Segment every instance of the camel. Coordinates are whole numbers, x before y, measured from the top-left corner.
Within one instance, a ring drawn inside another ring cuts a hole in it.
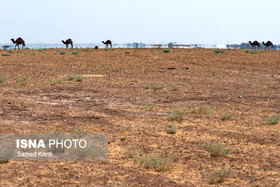
[[[102,43],[106,45],[106,47],[107,49],[109,44],[110,45],[112,49],[112,42],[109,40],[105,41],[107,42],[102,41]]]
[[[61,42],[66,45],[66,47],[67,49],[69,44],[70,44],[72,49],[73,47],[73,42],[70,38],[65,41],[63,39]]]
[[[251,46],[251,50],[255,45],[256,47],[257,48],[261,48],[260,43],[258,41],[254,41],[253,44],[250,40],[249,42],[252,47]]]
[[[274,48],[274,46],[272,42],[270,41],[265,42],[267,43],[263,42],[262,42],[265,47],[265,49],[270,47],[269,46],[271,46],[271,48],[275,49]]]
[[[15,49],[17,45],[19,50],[19,45],[22,45],[22,48],[27,46],[25,46],[25,41],[20,37],[15,40],[13,38],[10,40],[14,43],[12,44],[16,44],[15,47]]]

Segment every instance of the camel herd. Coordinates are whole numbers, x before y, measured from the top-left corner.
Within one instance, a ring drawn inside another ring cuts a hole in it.
[[[19,46],[22,45],[22,48],[27,46],[25,46],[25,41],[20,37],[15,40],[13,38],[10,40],[14,43],[12,44],[15,44],[15,49],[17,46],[19,50]],[[69,44],[70,44],[72,49],[73,47],[73,43],[72,39],[68,38],[70,39],[65,40],[67,41],[62,40],[61,42],[66,45],[66,47],[67,49]],[[105,41],[107,42],[102,41],[102,44],[103,42],[106,46],[107,49],[109,44],[112,49],[112,42],[109,40]]]
[[[261,46],[259,42],[258,41],[254,41],[253,44],[250,40],[249,43],[252,47],[251,46],[251,50],[253,47],[260,48],[261,48]],[[265,49],[270,47],[274,49],[274,46],[272,42],[270,41],[265,42],[267,43],[263,42],[262,42],[265,47]]]
[[[15,49],[17,46],[19,50],[19,46],[22,45],[22,48],[27,46],[25,46],[25,41],[20,37],[15,40],[12,37],[11,41],[12,41],[14,45],[15,43]],[[258,41],[254,41],[254,42],[249,41],[250,46],[251,44],[251,49],[254,48],[261,49],[261,46],[259,42]],[[73,43],[72,39],[68,38],[70,39],[65,40],[67,41],[62,40],[61,42],[66,45],[66,49],[70,43],[72,49],[73,47]],[[262,42],[265,47],[265,49],[269,48],[270,47],[274,49],[274,46],[272,42],[270,41],[265,42],[267,43],[263,42]],[[112,47],[112,42],[109,40],[105,41],[107,42],[102,41],[103,45],[104,43],[107,49],[110,44],[111,49]]]

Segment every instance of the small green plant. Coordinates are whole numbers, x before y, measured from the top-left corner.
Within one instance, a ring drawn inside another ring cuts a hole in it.
[[[147,105],[142,105],[141,104],[140,109],[145,110],[153,110],[154,108],[154,106],[153,105],[145,104]]]
[[[246,73],[246,70],[241,70],[242,73]]]
[[[56,80],[52,81],[51,85],[62,84],[63,82],[63,80]]]
[[[170,90],[173,91],[178,91],[180,89],[178,85],[171,85],[171,86]]]
[[[104,70],[109,70],[110,68],[106,66],[105,68],[104,66]]]
[[[27,83],[28,78],[29,77],[25,76],[21,78],[18,78],[16,81],[16,82],[22,84],[22,85],[26,85]]]
[[[78,51],[74,51],[73,50],[72,55],[79,55],[81,53]]]
[[[69,81],[76,80],[78,82],[83,82],[84,81],[84,77],[81,75],[74,72],[72,75],[68,75],[66,79],[65,80],[65,81]]]
[[[218,171],[214,172],[210,175],[209,184],[218,184],[223,183],[226,179],[227,178],[230,176],[231,172],[231,170],[226,168],[222,168]]]
[[[176,107],[177,108],[173,108],[172,114],[171,112],[168,118],[170,119],[168,120],[175,121],[181,122],[182,120],[182,116],[186,113],[187,109],[188,108],[183,109]]]
[[[204,105],[200,105],[198,108],[194,107],[192,111],[192,113],[199,114],[210,114],[214,111],[212,111],[212,107],[210,106]]]
[[[139,160],[140,164],[144,166],[144,168],[153,170],[157,172],[163,172],[172,170],[177,159],[177,156],[173,154],[170,154],[166,156],[160,156],[155,153],[154,152],[151,156],[145,155],[141,157],[138,157],[138,162]]]
[[[139,81],[135,79],[133,80],[132,81],[132,82],[137,83]]]
[[[216,157],[223,157],[227,156],[232,149],[230,148],[227,147],[229,146],[222,144],[220,144],[215,141],[208,141],[204,146],[205,150],[210,153],[211,156]]]
[[[15,51],[13,50],[8,50],[7,53],[15,53]]]
[[[214,52],[212,53],[224,53],[225,51],[217,49],[212,51]]]
[[[171,52],[170,49],[164,49],[163,52],[166,53],[170,53]]]
[[[166,129],[166,132],[169,134],[176,134],[177,130],[177,128],[174,124],[170,124]]]
[[[61,55],[65,55],[66,53],[66,51],[59,51],[60,56]]]
[[[114,49],[110,48],[112,49],[106,48],[105,51],[115,51],[115,49]]]
[[[257,50],[245,50],[246,53],[255,54],[259,53],[258,52]]]
[[[222,122],[223,121],[231,119],[232,115],[231,117],[231,114],[222,114],[221,117]]]
[[[31,56],[36,56],[36,53],[31,53]]]
[[[132,130],[132,126],[128,125],[130,126],[125,126],[121,125],[121,130],[124,131],[131,131]]]
[[[2,56],[10,56],[12,54],[8,53],[2,53]]]
[[[205,50],[201,50],[202,53],[207,52]]]
[[[5,81],[5,79],[1,77],[0,78],[0,85],[4,83]]]
[[[151,49],[152,52],[159,50],[157,49]]]
[[[265,116],[267,117],[263,117],[263,121],[264,120],[266,124],[271,125],[275,125],[279,122],[280,118],[280,115],[275,115],[270,117]]]
[[[156,84],[152,84],[148,85],[145,85],[144,88],[146,89],[150,89],[154,91],[161,90],[163,89],[163,86]]]
[[[127,51],[126,50],[125,55],[129,54],[131,53]]]

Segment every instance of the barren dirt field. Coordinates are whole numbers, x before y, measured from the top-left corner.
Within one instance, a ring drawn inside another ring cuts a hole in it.
[[[280,115],[280,51],[259,50],[256,54],[247,53],[243,50],[224,50],[224,53],[215,53],[211,50],[201,49],[170,49],[169,53],[163,52],[163,49],[117,49],[111,51],[88,49],[48,49],[46,50],[30,50],[14,51],[8,56],[0,55],[0,76],[3,80],[0,87],[0,134],[27,134],[60,132],[69,133],[84,131],[93,134],[107,134],[109,138],[108,147],[108,161],[79,162],[75,161],[68,162],[46,161],[42,162],[20,161],[12,161],[0,164],[0,186],[126,186],[207,186],[217,184],[223,186],[280,186],[280,124],[267,124],[264,118]],[[228,154],[221,156],[213,156],[204,148],[211,140],[220,145],[224,145],[231,149]],[[155,163],[162,158],[164,162],[158,162],[163,168],[145,166],[142,161],[156,155],[160,157],[149,162]],[[167,127],[172,124],[178,129],[174,134],[167,133]],[[213,175],[219,171],[224,171],[224,178]],[[7,50],[0,50],[0,54],[8,54]],[[74,80],[66,80],[69,75],[73,75]]]

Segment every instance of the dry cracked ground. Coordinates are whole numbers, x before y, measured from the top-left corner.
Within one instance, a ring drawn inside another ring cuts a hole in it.
[[[0,51],[0,103],[0,134],[11,134],[51,133],[57,131],[71,134],[78,131],[108,135],[108,161],[81,162],[75,161],[64,162],[46,161],[12,161],[0,164],[0,186],[161,186],[207,186],[211,185],[230,186],[280,186],[280,123],[274,124],[267,120],[280,114],[280,55],[278,51],[259,50],[255,51],[233,50],[216,51],[203,49],[138,49],[95,50],[91,49],[48,49],[44,50]],[[213,146],[222,144],[221,150],[232,149],[222,156],[214,156],[204,147],[213,140]],[[167,129],[171,124],[178,130],[173,134],[167,133]]]

